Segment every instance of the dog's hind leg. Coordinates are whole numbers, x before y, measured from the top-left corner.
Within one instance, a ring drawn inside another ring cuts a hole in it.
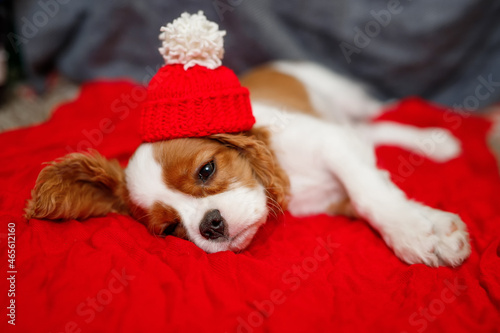
[[[421,155],[430,159],[436,162],[444,162],[458,156],[461,152],[460,142],[449,130],[442,128],[435,127],[421,128],[409,125],[387,121],[382,121],[369,124],[358,124],[354,126],[358,133],[370,143],[376,146],[387,145],[400,147]]]
[[[330,143],[324,151],[324,155],[327,160],[328,165],[342,183],[358,215],[367,220],[374,228],[378,230],[389,247],[393,249],[398,257],[408,263],[424,263],[430,266],[448,265],[457,266],[470,255],[469,237],[465,225],[458,215],[431,208],[410,199],[390,180],[389,174],[385,171],[377,169],[370,146],[364,142],[350,129],[337,127],[333,129],[329,139]]]

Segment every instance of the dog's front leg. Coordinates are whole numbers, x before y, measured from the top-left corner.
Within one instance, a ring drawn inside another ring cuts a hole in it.
[[[470,247],[468,235],[465,225],[458,215],[435,209],[411,200],[390,180],[388,173],[377,168],[372,146],[358,138],[353,130],[334,125],[329,133],[323,149],[325,158],[328,166],[342,182],[357,213],[368,221],[374,228],[378,230],[389,247],[393,249],[398,257],[409,264],[422,263],[432,266],[447,265],[456,266],[462,263],[470,254]]]

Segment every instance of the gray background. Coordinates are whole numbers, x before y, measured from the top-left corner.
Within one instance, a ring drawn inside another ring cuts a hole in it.
[[[274,0],[188,0],[180,1],[158,0],[16,0],[14,4],[16,31],[9,34],[9,40],[21,54],[30,82],[42,89],[47,74],[54,70],[77,82],[103,78],[128,78],[145,83],[162,63],[162,59],[157,51],[159,27],[179,16],[184,11],[195,12],[201,9],[212,20],[228,31],[225,41],[226,52],[223,64],[240,73],[255,65],[274,59],[306,59],[319,62],[337,71],[367,83],[379,98],[388,99],[417,95],[436,102],[472,111],[500,100],[500,1],[490,0],[331,0]],[[343,52],[341,46],[356,48],[348,60]]]

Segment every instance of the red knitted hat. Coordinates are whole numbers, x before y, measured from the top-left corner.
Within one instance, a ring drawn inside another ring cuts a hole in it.
[[[219,133],[233,133],[250,130],[255,122],[251,108],[248,89],[242,87],[236,75],[228,68],[220,65],[223,54],[223,38],[225,31],[219,31],[217,24],[208,21],[201,11],[192,15],[185,13],[179,18],[161,28],[163,44],[159,50],[166,63],[151,80],[148,87],[146,101],[142,104],[141,134],[143,141],[150,142],[178,138],[201,137]]]

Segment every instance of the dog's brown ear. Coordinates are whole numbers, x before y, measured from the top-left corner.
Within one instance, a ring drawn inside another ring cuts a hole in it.
[[[240,134],[216,134],[209,137],[209,138],[220,142],[228,146],[233,147],[241,151],[250,161],[252,165],[254,173],[266,189],[268,196],[268,205],[271,210],[286,210],[287,206],[290,183],[287,175],[280,166],[272,150],[269,145],[269,132],[264,128],[255,128],[248,132]]]
[[[93,153],[73,153],[48,164],[40,173],[32,193],[32,197],[28,202],[25,211],[25,218],[47,219],[60,221],[74,219],[82,220],[93,216],[103,216],[110,212],[128,214],[127,201],[127,192],[124,171],[116,160],[109,161],[94,151]]]

